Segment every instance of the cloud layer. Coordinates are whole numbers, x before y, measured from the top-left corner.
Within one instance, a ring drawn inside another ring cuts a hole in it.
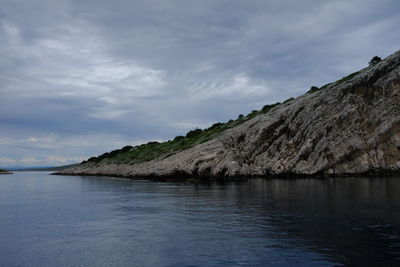
[[[225,121],[267,104],[302,94],[312,85],[322,85],[364,67],[373,55],[384,57],[399,49],[400,2],[393,0],[318,1],[314,0],[289,1],[283,0],[257,1],[159,1],[149,0],[104,1],[53,0],[25,1],[2,1],[0,11],[0,166],[22,165],[27,166],[67,164],[129,144],[137,144],[151,140],[167,140],[196,127],[205,127],[217,121]]]

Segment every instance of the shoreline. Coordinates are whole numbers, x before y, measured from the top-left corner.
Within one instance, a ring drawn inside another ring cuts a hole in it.
[[[93,176],[129,179],[137,179],[161,181],[183,181],[187,180],[210,181],[240,181],[257,178],[266,179],[314,179],[337,178],[371,177],[400,177],[400,170],[395,171],[393,170],[376,170],[372,171],[359,173],[333,174],[328,174],[324,173],[314,174],[289,173],[277,174],[253,175],[218,176],[198,175],[183,173],[158,175],[154,174],[148,175],[134,175],[114,174],[110,173],[106,174],[100,173],[94,173],[76,172],[72,173],[64,172],[58,172],[50,173],[50,175],[73,176]]]

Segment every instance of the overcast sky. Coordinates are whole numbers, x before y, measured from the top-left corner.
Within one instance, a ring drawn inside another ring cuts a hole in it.
[[[174,0],[98,0],[94,1],[70,0],[0,0],[0,166],[44,166],[69,164],[127,145],[134,145],[153,140],[167,140],[197,127],[201,128],[248,113],[265,105],[303,94],[313,85],[321,86],[366,66],[373,55],[385,57],[400,49],[400,1],[396,0],[261,0]]]

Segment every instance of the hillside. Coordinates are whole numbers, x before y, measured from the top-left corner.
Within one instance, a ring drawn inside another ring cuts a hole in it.
[[[314,87],[306,94],[295,99],[289,99],[283,103],[268,105],[245,116],[241,116],[226,123],[218,123],[205,130],[192,130],[185,136],[178,136],[173,140],[161,143],[154,142],[134,147],[129,146],[90,159],[77,166],[64,170],[57,174],[106,175],[132,177],[146,177],[191,176],[232,178],[240,176],[267,176],[276,175],[280,176],[301,175],[311,176],[364,174],[369,173],[398,173],[400,168],[400,50],[382,61],[377,62],[362,70],[320,88]]]

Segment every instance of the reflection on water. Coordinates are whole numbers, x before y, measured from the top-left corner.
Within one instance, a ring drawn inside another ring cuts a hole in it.
[[[267,180],[258,179],[237,183],[220,184],[216,183],[196,184],[114,179],[101,177],[52,176],[41,172],[0,176],[0,265],[23,266],[113,266],[227,266],[236,265],[319,266],[400,266],[400,177],[374,178]]]

